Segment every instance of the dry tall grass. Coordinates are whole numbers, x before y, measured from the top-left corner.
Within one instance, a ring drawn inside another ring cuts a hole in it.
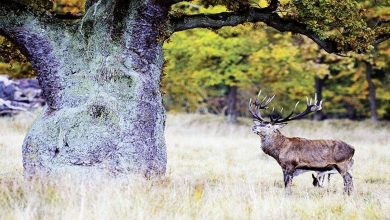
[[[375,125],[368,122],[330,121],[319,122],[303,121],[290,124],[282,130],[286,135],[312,138],[332,138],[345,140],[356,148],[354,170],[355,192],[350,198],[342,194],[342,178],[338,175],[334,175],[330,184],[320,189],[312,187],[310,173],[295,178],[291,196],[284,196],[283,191],[281,170],[275,161],[264,154],[259,148],[259,140],[250,130],[250,120],[245,120],[239,125],[234,126],[225,124],[222,118],[214,116],[186,115],[168,115],[166,134],[169,160],[167,175],[161,180],[133,180],[103,179],[91,181],[76,181],[66,176],[54,180],[29,182],[25,181],[22,176],[21,145],[25,134],[33,119],[31,116],[21,115],[15,118],[0,118],[0,219],[192,219],[314,219],[390,219],[390,124],[386,123]]]

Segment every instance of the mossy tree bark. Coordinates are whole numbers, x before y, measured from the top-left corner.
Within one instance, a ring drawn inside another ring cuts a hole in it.
[[[160,34],[159,28],[167,19],[167,10],[165,6],[147,1],[141,3],[137,1],[99,1],[92,6],[76,27],[72,22],[60,23],[53,18],[39,17],[31,12],[21,10],[12,6],[3,7],[0,20],[2,33],[14,41],[27,54],[38,73],[38,78],[48,105],[33,125],[24,141],[23,148],[23,163],[26,175],[35,175],[39,173],[57,173],[65,171],[82,172],[89,170],[102,170],[111,173],[140,173],[145,175],[164,174],[166,165],[166,153],[164,137],[165,112],[160,91],[160,76],[163,64],[162,42],[157,41]]]

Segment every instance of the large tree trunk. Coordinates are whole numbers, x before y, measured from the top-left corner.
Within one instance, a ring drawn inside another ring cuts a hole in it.
[[[322,100],[323,96],[322,97],[322,92],[325,79],[320,78],[319,76],[315,76],[315,92],[317,96],[317,100],[319,101]],[[314,113],[313,120],[319,121],[323,119],[324,117],[322,111],[317,111]]]
[[[76,27],[51,25],[46,32],[42,32],[43,26],[32,20],[28,23],[35,25],[24,25],[5,33],[25,50],[38,74],[38,78],[48,105],[41,116],[36,120],[24,141],[23,148],[23,163],[26,175],[30,176],[39,173],[75,172],[80,173],[95,171],[113,174],[128,173],[139,173],[147,176],[164,174],[166,167],[166,152],[164,136],[165,112],[159,87],[160,78],[163,62],[162,42],[158,42],[159,28],[166,21],[168,8],[152,1],[99,1],[87,11],[85,16]],[[27,24],[30,17],[26,17]]]
[[[229,86],[228,88],[228,92],[226,100],[227,106],[227,122],[230,123],[236,123],[237,121],[237,90],[238,90],[237,86]]]
[[[367,62],[365,62],[366,68],[366,78],[368,85],[369,91],[369,95],[368,99],[370,107],[371,115],[371,120],[375,122],[378,121],[377,109],[376,100],[376,93],[374,83],[372,82],[372,78],[373,68],[371,63]]]

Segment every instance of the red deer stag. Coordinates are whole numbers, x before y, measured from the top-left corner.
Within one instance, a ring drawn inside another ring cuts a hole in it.
[[[326,171],[337,170],[343,178],[344,182],[344,192],[350,195],[353,189],[353,181],[350,173],[350,169],[353,163],[354,148],[342,141],[336,140],[311,140],[295,137],[292,138],[284,136],[279,130],[283,127],[290,121],[302,118],[311,113],[322,109],[322,103],[316,96],[313,104],[307,98],[307,105],[305,110],[298,114],[294,113],[299,102],[297,102],[292,112],[286,117],[269,115],[270,121],[265,120],[260,111],[268,108],[269,103],[273,100],[274,96],[267,99],[267,96],[260,101],[261,90],[255,102],[249,101],[249,110],[253,117],[254,125],[252,129],[254,133],[260,136],[262,150],[268,155],[272,157],[278,162],[281,167],[283,172],[285,189],[287,193],[291,193],[291,186],[293,177],[308,171],[316,171],[320,173]]]

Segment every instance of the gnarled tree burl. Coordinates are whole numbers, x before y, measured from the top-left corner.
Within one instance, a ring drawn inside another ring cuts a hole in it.
[[[26,175],[35,175],[39,173],[56,173],[65,171],[80,172],[95,170],[113,173],[140,173],[146,175],[164,174],[167,160],[164,136],[165,113],[159,84],[164,61],[162,44],[172,33],[193,28],[218,28],[252,22],[262,22],[281,31],[290,31],[308,36],[328,52],[335,53],[358,48],[347,43],[339,44],[340,38],[320,37],[318,28],[314,29],[303,20],[308,13],[296,13],[296,16],[283,16],[277,12],[279,5],[278,1],[272,0],[267,7],[261,8],[248,1],[196,1],[205,5],[226,4],[228,11],[216,14],[202,14],[188,15],[171,12],[173,5],[187,1],[175,0],[87,0],[85,13],[73,15],[69,14],[60,16],[50,13],[50,1],[38,0],[32,4],[25,0],[1,0],[0,5],[0,34],[7,36],[27,55],[36,71],[47,103],[43,113],[35,122],[24,141],[23,148],[23,162]],[[292,10],[299,12],[310,12],[312,7],[306,9],[298,0],[296,5],[292,4]],[[381,34],[376,40],[382,40],[388,36]],[[339,10],[335,7],[327,10]]]

